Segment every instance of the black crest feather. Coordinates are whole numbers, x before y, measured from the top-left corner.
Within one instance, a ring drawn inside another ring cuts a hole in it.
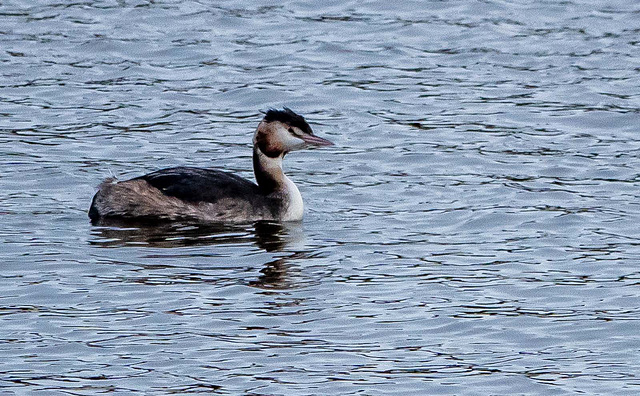
[[[304,132],[310,134],[314,134],[311,128],[304,118],[303,116],[297,114],[290,109],[284,106],[283,110],[269,109],[266,113],[264,117],[264,122],[269,122],[278,121],[298,128]]]

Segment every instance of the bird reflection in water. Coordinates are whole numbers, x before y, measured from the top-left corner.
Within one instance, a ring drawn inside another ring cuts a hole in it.
[[[97,238],[90,241],[91,245],[107,248],[114,247],[139,246],[158,248],[178,248],[187,247],[232,245],[252,243],[267,252],[284,252],[287,247],[291,247],[297,241],[304,239],[301,223],[281,223],[269,221],[259,221],[252,224],[178,224],[174,223],[158,224],[153,224],[141,222],[133,223],[129,221],[108,220],[99,222],[94,229],[93,234]],[[257,280],[247,282],[251,286],[266,289],[284,289],[292,286],[287,278],[287,274],[290,261],[311,258],[313,252],[292,252],[288,254],[265,263]]]

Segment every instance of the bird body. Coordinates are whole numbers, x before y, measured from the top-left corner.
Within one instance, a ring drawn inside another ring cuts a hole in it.
[[[333,145],[328,140],[315,136],[303,117],[286,108],[282,110],[269,110],[258,126],[253,139],[253,167],[257,184],[228,172],[209,168],[179,167],[164,169],[125,181],[117,181],[112,178],[103,182],[93,199],[88,215],[94,221],[109,218],[147,220],[187,220],[207,222],[238,222],[262,220],[297,221],[303,218],[303,200],[298,188],[284,173],[282,167],[283,158],[289,152],[311,146],[322,146]]]

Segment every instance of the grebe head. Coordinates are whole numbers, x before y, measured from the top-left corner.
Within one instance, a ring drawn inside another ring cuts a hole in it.
[[[291,151],[299,150],[309,146],[325,146],[334,145],[330,141],[314,135],[310,126],[302,116],[285,107],[283,110],[278,110],[270,109],[258,126],[253,139],[254,146],[267,156],[273,158],[279,157]]]

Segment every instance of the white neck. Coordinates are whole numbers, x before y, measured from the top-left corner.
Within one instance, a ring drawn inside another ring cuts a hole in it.
[[[284,176],[286,188],[285,190],[285,194],[288,198],[288,203],[286,211],[281,219],[284,221],[298,221],[302,219],[304,206],[302,197],[296,185],[286,176]]]
[[[303,202],[302,197],[297,187],[284,173],[282,169],[283,154],[277,157],[270,157],[261,152],[259,149],[254,149],[254,172],[258,184],[265,194],[272,197],[278,197],[284,200],[284,211],[279,220],[286,221],[294,221],[301,220],[303,216]]]

